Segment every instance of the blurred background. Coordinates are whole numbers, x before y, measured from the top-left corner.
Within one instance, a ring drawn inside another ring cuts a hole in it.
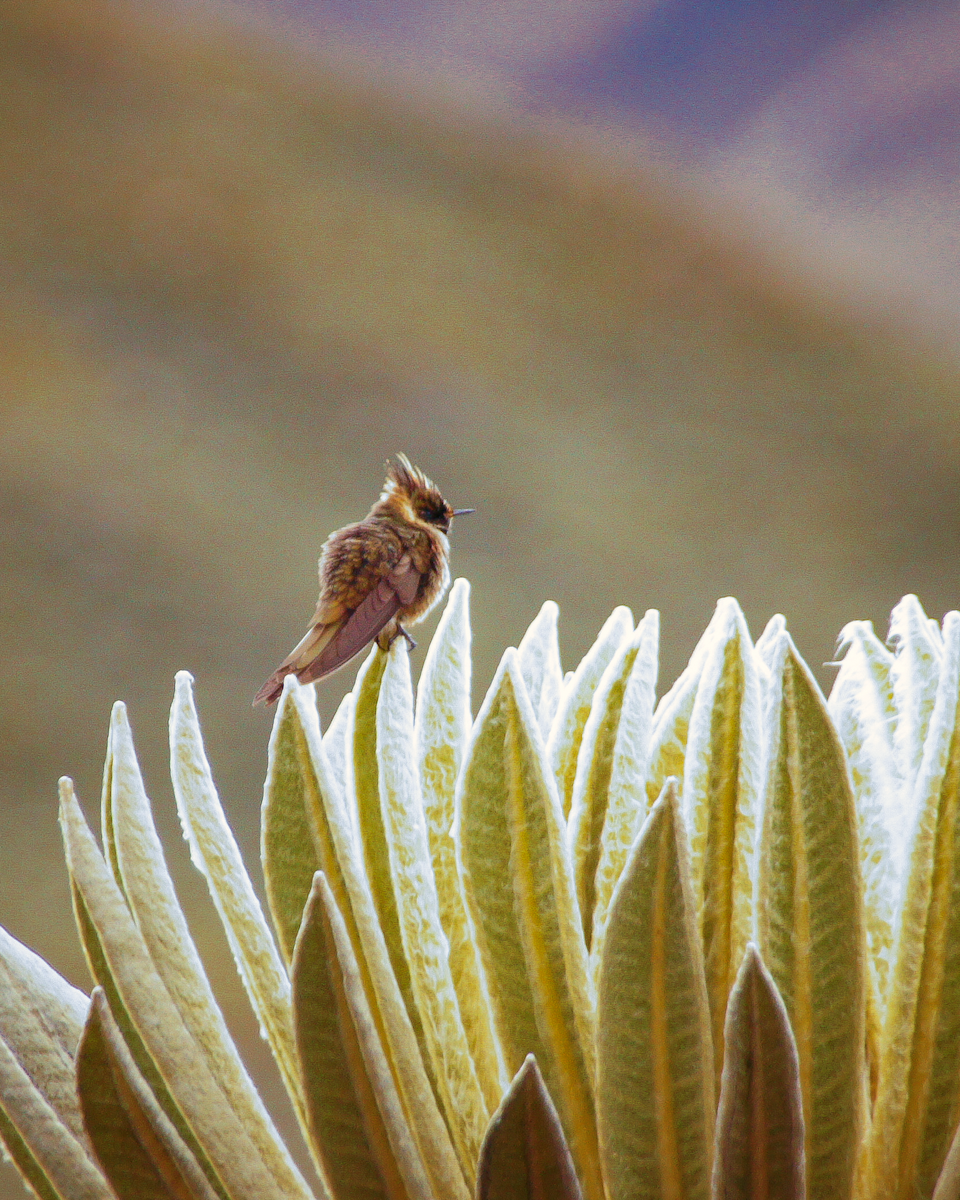
[[[56,821],[56,778],[70,773],[90,816],[96,815],[110,703],[125,699],[172,868],[218,992],[276,1111],[283,1105],[201,882],[180,840],[167,771],[166,718],[176,669],[192,671],[214,773],[257,885],[258,816],[270,715],[250,707],[254,691],[303,633],[316,601],[316,557],[327,532],[364,514],[382,485],[384,459],[402,448],[432,476],[454,504],[479,510],[453,531],[454,570],[473,581],[476,705],[506,644],[516,643],[545,598],[560,602],[564,667],[573,667],[614,604],[662,610],[661,691],[683,667],[719,596],[737,595],[755,634],[779,611],[826,689],[838,629],[851,618],[871,618],[882,633],[892,604],[913,590],[934,617],[960,604],[960,242],[960,17],[955,4],[748,0],[353,0],[143,5],[107,0],[7,0],[0,15],[0,396],[0,573],[0,921],[80,986],[90,987],[73,928]],[[324,722],[352,681],[352,668],[319,687]],[[8,1171],[0,1195],[23,1194]]]

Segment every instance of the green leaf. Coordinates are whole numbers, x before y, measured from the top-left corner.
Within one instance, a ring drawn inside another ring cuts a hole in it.
[[[435,1195],[464,1200],[468,1194],[462,1171],[428,1076],[411,1021],[392,968],[383,933],[363,869],[357,840],[340,807],[337,790],[331,780],[312,692],[292,679],[285,683],[291,707],[291,719],[295,719],[307,753],[299,759],[304,773],[303,794],[308,800],[310,822],[318,858],[343,923],[362,986],[365,1002],[397,1093],[408,1129],[415,1141]]]
[[[875,635],[869,621],[850,622],[841,632],[839,652],[844,655],[827,706],[846,753],[856,802],[864,888],[864,903],[868,946],[877,981],[878,999],[885,997],[894,951],[894,925],[904,867],[908,804],[903,803],[902,786],[894,744],[897,714],[891,678],[894,658]]]
[[[657,665],[658,613],[649,611],[632,635],[622,641],[596,687],[580,748],[568,822],[568,831],[578,900],[587,948],[591,948],[597,895],[597,879],[605,831],[608,843],[617,835],[624,846],[621,869],[645,808],[642,798]],[[607,821],[615,759],[620,770],[617,783],[621,785],[609,830]],[[634,770],[627,789],[623,789],[625,757],[630,756],[633,767],[638,759],[643,759],[643,775]],[[630,700],[621,738],[621,719],[629,692]],[[612,873],[609,851],[604,864],[605,870]],[[608,880],[608,894],[612,894],[614,880]]]
[[[369,1074],[350,1010],[366,1004],[362,984],[345,925],[340,936],[340,951],[348,961],[347,971],[342,971],[331,921],[342,921],[322,872],[317,873],[305,912],[295,950],[292,973],[296,1038],[312,1139],[319,1152],[334,1195],[359,1200],[407,1200],[403,1177],[412,1177],[423,1196],[430,1195],[423,1166],[416,1162],[415,1149],[399,1138],[401,1149],[414,1157],[400,1169],[381,1112],[387,1093],[395,1096],[391,1074],[381,1050],[379,1071]],[[387,1118],[403,1128],[403,1113],[398,1099],[388,1107]],[[356,992],[348,1001],[347,988]]]
[[[591,943],[591,977],[596,980],[611,900],[634,840],[647,812],[645,782],[649,766],[649,746],[658,664],[659,634],[659,613],[649,609],[637,629],[637,652],[627,679],[620,708],[610,763],[609,782],[595,878],[595,903],[593,913]]]
[[[380,792],[380,773],[377,725],[377,711],[381,685],[388,656],[375,645],[359,672],[354,690],[353,767],[357,821],[366,877],[379,920],[391,965],[419,1045],[424,1046],[424,1035],[420,1016],[413,993],[409,966],[405,955],[391,873],[389,852],[384,826]]]
[[[768,668],[772,665],[776,658],[782,635],[786,632],[786,618],[781,614],[776,614],[770,618],[761,635],[755,644],[754,649]]]
[[[204,749],[192,693],[192,677],[186,672],[178,672],[170,722],[171,775],[179,814],[193,863],[205,877],[243,983],[299,1117],[303,1119],[302,1091],[296,1068],[289,980],[220,802]]]
[[[124,899],[95,843],[76,802],[68,779],[61,781],[61,819],[78,924],[92,974],[107,994],[112,1010],[138,1066],[164,1110],[198,1160],[212,1186],[226,1200],[266,1200],[288,1196],[273,1177],[187,1029],[149,955]]]
[[[104,779],[103,807],[104,843],[112,848],[112,867],[148,952],[184,1024],[202,1054],[227,1101],[245,1128],[284,1195],[309,1200],[311,1193],[292,1160],[243,1065],[214,996],[172,885],[138,765],[124,704],[116,704],[112,714]]]
[[[477,1200],[581,1200],[582,1195],[568,1146],[557,1114],[543,1081],[533,1055],[529,1055],[509,1087],[491,1121],[481,1152],[478,1173]]]
[[[308,753],[299,732],[299,723],[293,714],[288,688],[281,695],[268,746],[268,760],[261,816],[261,858],[267,902],[283,958],[289,969],[303,913],[316,871],[320,868],[309,816],[312,799],[305,794],[310,785],[311,773],[304,769],[304,756]]]
[[[440,920],[449,945],[449,964],[469,1045],[489,1112],[497,1106],[507,1081],[482,980],[478,951],[468,920],[453,834],[456,788],[470,732],[470,632],[468,610],[469,586],[465,580],[457,580],[425,659],[417,694],[415,740],[428,842],[437,894]]]
[[[891,669],[891,675],[897,718],[894,738],[900,776],[903,781],[904,799],[910,796],[923,757],[928,728],[934,708],[943,649],[936,625],[928,620],[916,596],[907,594],[892,611],[888,642],[894,649],[894,659]]]
[[[911,805],[916,820],[904,897],[896,962],[890,985],[873,1132],[873,1176],[877,1195],[896,1197],[931,1194],[954,1135],[960,1106],[960,613],[949,613],[944,621],[943,654],[935,703]]]
[[[527,630],[518,648],[518,655],[524,683],[544,738],[548,737],[560,702],[563,685],[563,674],[561,665],[557,630],[559,610],[555,602],[547,600]]]
[[[592,992],[559,799],[552,773],[547,765],[538,727],[520,672],[516,650],[507,650],[477,720],[458,799],[458,846],[466,895],[475,927],[507,1068],[516,1072],[530,1052],[536,1056],[557,1104],[587,1198],[602,1200],[592,1094],[594,1059],[594,1018]]]
[[[381,813],[403,949],[422,1030],[425,1057],[430,1063],[436,1090],[466,1178],[472,1189],[477,1158],[490,1114],[471,1055],[448,960],[448,944],[441,922],[423,811],[423,802],[414,752],[413,699],[408,650],[402,642],[396,642],[389,652],[380,690],[377,714],[377,736]]]
[[[717,1088],[722,1066],[724,1020],[729,993],[753,930],[753,903],[756,873],[755,845],[759,823],[762,740],[762,695],[756,657],[743,614],[734,599],[720,600],[704,638],[700,673],[686,741],[683,786],[683,807],[690,841],[692,882],[702,940],[711,1018]]]
[[[659,702],[654,713],[649,742],[649,763],[646,782],[647,808],[651,807],[659,797],[668,778],[675,777],[682,785],[689,727],[704,662],[713,638],[713,621],[695,648],[685,669]]]
[[[716,1128],[716,1151],[712,1194],[715,1200],[755,1200],[768,1197],[780,1200],[805,1200],[804,1132],[797,1052],[786,1008],[754,945],[748,944],[729,1002],[726,1017],[724,1062]]]
[[[216,1196],[199,1165],[155,1099],[147,1083],[140,1074],[112,1018],[102,988],[94,989],[90,1012],[77,1053],[77,1087],[87,1132],[98,1158],[119,1200],[215,1200]]]
[[[596,640],[578,666],[572,678],[563,688],[558,708],[548,737],[546,753],[555,777],[564,818],[568,815],[571,805],[579,752],[585,726],[590,713],[594,692],[604,671],[623,641],[633,630],[633,617],[629,609],[621,606],[615,609],[600,631]]]
[[[354,698],[352,692],[344,696],[322,738],[323,746],[328,766],[328,776],[339,797],[338,808],[341,808],[349,825],[353,824],[355,816],[352,752],[353,738]]]
[[[911,810],[904,793],[894,741],[897,714],[892,683],[893,656],[874,634],[870,621],[854,621],[841,630],[838,653],[844,656],[828,701],[828,709],[846,753],[857,810],[861,870],[864,886],[864,915],[868,951],[867,1048],[872,1100],[876,1098],[883,1017],[895,950],[895,924],[903,884],[908,830],[905,818]]]
[[[859,1145],[864,1129],[866,952],[856,815],[845,757],[822,696],[786,631],[781,628],[764,646],[771,668],[771,705],[767,714],[768,745],[757,918],[760,948],[789,1014],[798,1052],[806,1139],[807,1187],[810,1200],[840,1200],[853,1194]]]
[[[6,1149],[25,1182],[43,1200],[114,1200],[113,1194],[98,1167],[90,1158],[85,1136],[78,1138],[46,1100],[4,1040],[0,1037],[0,1136]]]
[[[71,986],[37,955],[0,927],[0,1037],[46,1103],[76,1138],[83,1139],[83,1124],[76,1098],[74,1057],[89,1005],[88,996]]]
[[[669,779],[638,836],[612,901],[599,972],[597,1031],[597,1117],[607,1195],[616,1200],[706,1200],[710,1190],[714,1113],[714,1071],[705,977],[676,779]]]

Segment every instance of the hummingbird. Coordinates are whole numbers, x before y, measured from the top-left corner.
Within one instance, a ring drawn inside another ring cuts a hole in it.
[[[441,599],[449,584],[449,532],[452,518],[476,511],[472,508],[454,510],[444,499],[436,485],[401,452],[389,466],[381,496],[363,520],[334,531],[323,544],[318,564],[320,585],[318,604],[308,632],[257,692],[253,704],[273,704],[281,695],[284,677],[293,673],[302,684],[317,680],[338,670],[374,640],[384,651],[401,635],[413,650],[416,644],[405,627],[421,621]]]

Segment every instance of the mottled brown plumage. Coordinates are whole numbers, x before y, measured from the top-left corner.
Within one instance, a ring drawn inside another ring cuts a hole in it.
[[[323,545],[319,562],[320,595],[310,630],[256,694],[254,703],[272,704],[281,695],[284,677],[294,673],[301,683],[320,679],[341,667],[375,639],[384,650],[400,635],[415,645],[404,627],[420,621],[441,598],[449,583],[449,546],[447,535],[453,517],[473,510],[453,510],[430,480],[402,454],[390,466],[382,495],[364,520],[334,532]]]

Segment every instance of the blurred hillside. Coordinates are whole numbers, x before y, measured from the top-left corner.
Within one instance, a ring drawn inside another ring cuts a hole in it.
[[[249,706],[255,689],[302,633],[316,598],[316,554],[328,531],[363,514],[381,486],[383,458],[404,448],[456,502],[479,510],[454,530],[454,571],[472,579],[478,701],[505,644],[515,643],[546,597],[560,602],[565,665],[573,666],[614,604],[662,610],[664,686],[678,674],[720,595],[739,596],[755,634],[779,610],[823,682],[839,626],[857,616],[877,621],[909,590],[937,617],[960,601],[955,555],[960,519],[959,368],[823,289],[775,249],[663,175],[615,165],[583,140],[544,134],[335,68],[223,18],[163,15],[104,0],[7,0],[0,23],[0,343],[3,608],[0,612],[0,922],[87,987],[71,924],[55,815],[56,777],[74,775],[89,813],[95,811],[110,702],[125,699],[172,862],[228,1010],[263,1059],[230,964],[178,835],[166,767],[166,715],[176,668],[193,671],[215,776],[252,865],[269,719]],[[349,671],[320,688],[326,720],[352,677]]]

